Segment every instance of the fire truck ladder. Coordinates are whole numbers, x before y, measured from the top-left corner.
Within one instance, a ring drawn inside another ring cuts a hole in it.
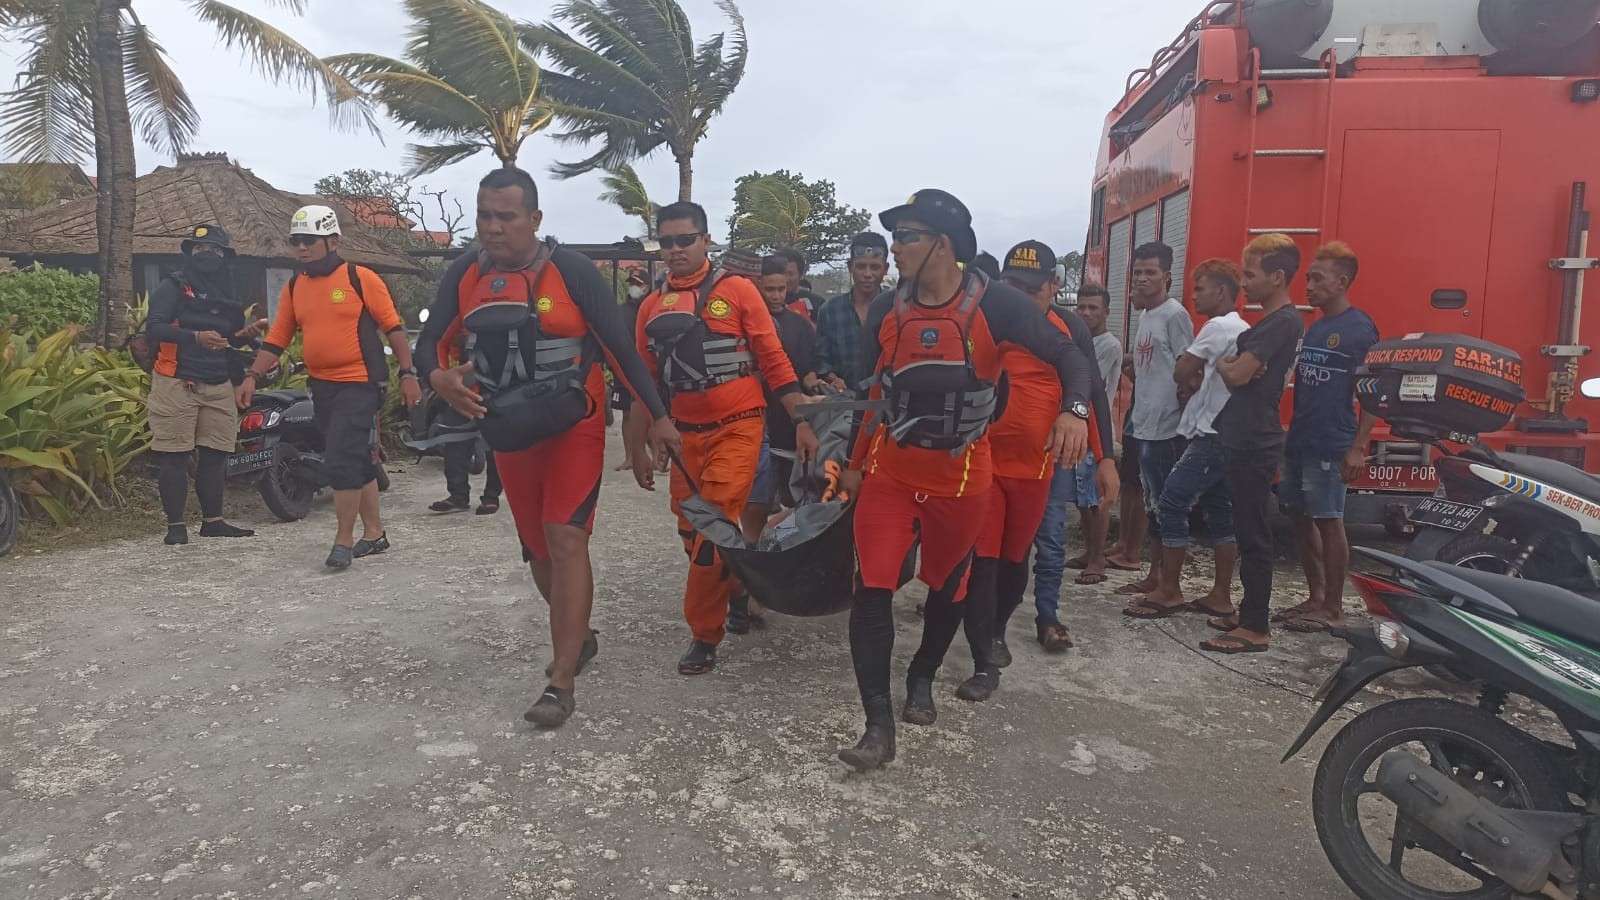
[[[1334,83],[1337,78],[1337,60],[1331,50],[1324,54],[1318,67],[1279,69],[1262,69],[1259,49],[1253,49],[1251,55],[1251,78],[1249,146],[1247,156],[1247,190],[1245,202],[1245,220],[1249,237],[1272,233],[1319,236],[1325,232],[1332,168],[1327,162],[1333,135]],[[1311,223],[1296,225],[1253,226],[1253,199],[1255,184],[1255,171],[1258,161],[1310,158],[1321,160],[1323,172],[1320,209]],[[1326,81],[1323,142],[1321,147],[1301,148],[1262,148],[1258,146],[1258,119],[1270,102],[1270,90],[1262,83],[1277,80],[1307,80],[1320,79]]]

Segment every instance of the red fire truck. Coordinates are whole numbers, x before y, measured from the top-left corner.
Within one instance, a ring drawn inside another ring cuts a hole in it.
[[[1296,237],[1307,260],[1319,244],[1336,238],[1352,245],[1362,262],[1353,297],[1388,337],[1417,332],[1462,332],[1509,347],[1523,356],[1529,402],[1507,430],[1482,437],[1492,446],[1552,456],[1600,473],[1600,436],[1586,427],[1600,404],[1574,395],[1575,378],[1600,375],[1600,359],[1585,356],[1600,339],[1600,311],[1582,319],[1583,269],[1590,268],[1586,190],[1600,181],[1600,0],[1216,0],[1126,81],[1124,95],[1106,118],[1094,180],[1084,276],[1109,288],[1112,330],[1129,344],[1139,316],[1126,303],[1132,247],[1159,239],[1175,248],[1174,294],[1188,302],[1188,272],[1206,257],[1235,258],[1252,236],[1278,231]],[[1350,520],[1403,528],[1408,506],[1436,488],[1428,446],[1393,440],[1381,426],[1370,449],[1370,467],[1350,498]],[[1292,292],[1303,297],[1303,271]]]

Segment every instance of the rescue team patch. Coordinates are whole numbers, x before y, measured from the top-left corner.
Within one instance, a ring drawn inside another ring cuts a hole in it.
[[[717,297],[710,300],[707,306],[707,310],[712,317],[720,319],[725,318],[730,314],[732,308],[730,303],[725,299]]]
[[[920,332],[919,338],[924,348],[931,349],[938,343],[939,333],[937,329],[931,328],[927,328]]]
[[[675,292],[663,295],[660,305],[664,308],[671,308],[676,306],[679,301],[679,294]]]
[[[204,226],[194,228],[193,236],[197,238],[206,237],[209,233],[209,229]]]
[[[553,308],[553,299],[547,296],[543,296],[537,299],[536,306],[537,310],[542,313],[550,312]]]
[[[506,278],[495,278],[491,283],[490,290],[497,293],[505,290],[508,283]]]
[[[347,294],[343,289],[334,289],[331,293],[331,302],[337,304],[345,301]]]
[[[1328,349],[1336,349],[1339,345],[1341,341],[1341,337],[1339,333],[1335,332],[1328,337],[1326,344]]]

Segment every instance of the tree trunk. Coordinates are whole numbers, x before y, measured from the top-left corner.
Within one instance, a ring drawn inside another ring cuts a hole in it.
[[[693,174],[693,165],[692,152],[684,154],[675,154],[679,173],[679,194],[678,198],[680,202],[692,200]]]
[[[96,163],[100,176],[97,193],[97,223],[103,223],[100,239],[100,343],[114,347],[127,337],[130,304],[134,301],[132,251],[136,206],[134,142],[127,96],[123,54],[120,38],[121,10],[128,0],[99,0],[92,33],[99,100],[96,111],[103,108],[105,119],[103,129],[107,144],[104,154],[97,145],[97,156],[109,156],[109,163]]]

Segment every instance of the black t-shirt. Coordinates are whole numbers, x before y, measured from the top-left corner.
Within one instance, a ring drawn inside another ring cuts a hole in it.
[[[1238,337],[1238,354],[1250,353],[1265,364],[1265,369],[1258,377],[1242,387],[1234,388],[1227,403],[1215,419],[1214,426],[1224,447],[1236,450],[1276,450],[1283,445],[1284,432],[1281,422],[1280,403],[1289,370],[1293,364],[1304,327],[1300,312],[1291,304],[1285,304]]]
[[[812,324],[803,316],[793,310],[785,309],[773,315],[773,319],[778,338],[793,367],[796,377],[803,382],[806,376],[815,371],[816,332]],[[792,452],[796,445],[796,428],[783,404],[768,390],[767,428],[769,445],[773,448]]]

